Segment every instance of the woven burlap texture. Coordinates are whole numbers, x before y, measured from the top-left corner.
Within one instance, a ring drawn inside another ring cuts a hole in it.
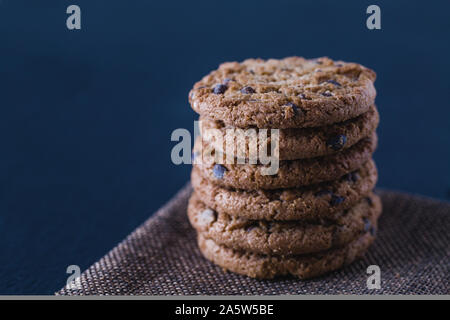
[[[289,277],[261,281],[224,271],[219,267],[204,259],[197,248],[195,232],[189,225],[186,215],[186,209],[188,198],[192,191],[189,185],[184,188],[170,201],[116,247],[81,275],[81,287],[73,289],[64,288],[56,294],[65,295],[280,295],[303,294],[449,294],[449,258],[450,204],[418,196],[388,191],[377,191],[383,200],[384,209],[379,225],[378,238],[364,258],[343,269],[312,280],[302,281]],[[381,289],[369,290],[366,283],[369,276],[366,272],[368,265],[378,265],[381,270]]]

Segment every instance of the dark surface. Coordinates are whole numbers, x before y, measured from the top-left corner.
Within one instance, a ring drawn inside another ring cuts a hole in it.
[[[192,84],[223,61],[242,60],[248,57],[321,56],[360,62],[377,71],[378,105],[381,113],[380,146],[375,156],[380,172],[380,185],[449,200],[450,196],[450,154],[449,57],[450,5],[443,1],[376,1],[382,10],[382,30],[370,31],[365,27],[365,9],[373,2],[309,1],[159,1],[36,1],[0,0],[0,132],[1,136],[0,179],[0,294],[51,294],[65,283],[67,265],[76,264],[85,269],[121,240],[175,193],[189,178],[189,166],[174,166],[170,160],[170,132],[179,127],[191,129],[196,117],[187,104],[187,94]],[[82,11],[82,31],[68,31],[65,25],[67,5],[79,4]]]

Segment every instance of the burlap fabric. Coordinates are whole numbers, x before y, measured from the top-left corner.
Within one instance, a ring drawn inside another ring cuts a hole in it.
[[[81,277],[81,289],[63,289],[57,294],[66,295],[275,295],[298,294],[449,294],[449,262],[450,204],[416,196],[394,192],[378,191],[383,200],[384,210],[380,222],[378,238],[364,258],[341,270],[313,280],[303,281],[288,277],[267,281],[261,281],[227,272],[204,259],[197,248],[194,230],[190,227],[186,215],[187,200],[191,192],[191,186],[186,186],[175,197],[109,253],[83,273]],[[381,269],[381,290],[367,290],[367,266],[377,264]]]

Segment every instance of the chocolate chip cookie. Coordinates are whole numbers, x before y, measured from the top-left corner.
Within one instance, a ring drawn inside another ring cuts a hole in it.
[[[243,164],[220,164],[215,162],[215,155],[210,152],[211,147],[207,142],[203,142],[203,155],[202,159],[197,158],[193,165],[199,170],[202,176],[217,185],[224,187],[251,190],[265,189],[265,190],[300,187],[327,181],[338,179],[344,175],[358,169],[366,162],[370,159],[377,145],[377,137],[375,133],[369,138],[365,138],[349,148],[328,156],[297,160],[285,160],[279,162],[279,169],[276,175],[264,175],[263,170],[268,167],[263,165]],[[194,152],[200,153],[201,139],[197,139],[194,148]]]
[[[309,59],[290,57],[282,59],[249,59],[242,62],[225,63],[195,84],[189,95],[190,105],[200,116],[201,137],[194,144],[191,180],[194,191],[188,204],[188,217],[197,234],[199,247],[205,257],[225,269],[255,278],[272,278],[279,275],[294,275],[302,279],[314,277],[344,266],[363,254],[374,240],[381,208],[381,201],[372,191],[377,181],[377,169],[371,157],[377,146],[376,129],[380,119],[375,105],[375,72],[359,64],[332,60],[328,58]]]
[[[221,64],[217,70],[213,71],[195,84],[189,95],[189,100],[192,107],[196,112],[205,117],[214,120],[221,121],[227,125],[243,128],[254,126],[261,128],[298,128],[322,126],[344,121],[358,116],[368,111],[374,103],[376,92],[373,83],[376,77],[375,72],[359,64],[340,61],[334,61],[328,58],[306,59],[299,57],[291,57],[278,60],[274,59],[265,60],[259,59],[249,59],[242,62],[230,62]]]
[[[374,161],[370,160],[357,170],[343,176],[336,180],[299,188],[268,190],[258,190],[248,191],[221,187],[204,178],[196,167],[192,170],[191,183],[197,194],[206,205],[214,210],[233,216],[249,219],[268,220],[282,220],[315,219],[321,218],[332,219],[339,212],[352,207],[363,198],[369,195],[377,181],[377,171]]]
[[[381,201],[376,195],[371,194],[349,209],[336,214],[333,220],[322,219],[289,221],[271,221],[251,220],[230,216],[224,213],[217,212],[207,207],[195,193],[189,201],[188,216],[191,224],[204,238],[211,239],[216,243],[233,249],[271,255],[288,255],[312,253],[343,246],[354,240],[366,232],[374,231],[377,226],[377,220],[381,212]]]
[[[232,249],[215,243],[213,240],[205,238],[202,234],[198,234],[198,244],[201,252],[207,259],[227,270],[254,278],[265,279],[269,279],[279,276],[291,274],[301,279],[309,279],[329,272],[340,268],[352,262],[359,257],[362,256],[372,243],[375,237],[371,232],[368,232],[357,239],[342,247],[321,252],[302,255],[283,256],[273,255],[266,255]]]
[[[372,106],[369,111],[355,118],[343,122],[337,123],[322,127],[296,129],[298,128],[285,129],[281,129],[279,133],[279,160],[292,160],[317,157],[333,154],[350,147],[362,139],[371,136],[377,127],[379,120],[379,115],[375,106]],[[214,140],[214,135],[210,135],[202,134],[203,138],[209,142],[215,149],[221,152],[225,152],[229,140],[233,148],[237,148],[238,144],[236,138],[231,138],[227,140],[227,132],[231,136],[236,133],[239,129],[226,125],[220,121],[215,121],[200,117],[200,133],[210,130],[219,130],[222,139],[218,141]],[[243,144],[238,146],[245,152],[245,158],[249,158],[249,153],[250,139],[242,139]],[[264,147],[270,150],[270,131],[267,132],[269,136]],[[258,151],[261,147],[261,140],[258,140]],[[258,134],[257,129],[254,134]]]

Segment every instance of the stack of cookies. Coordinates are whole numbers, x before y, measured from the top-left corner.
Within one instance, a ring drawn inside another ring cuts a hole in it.
[[[200,136],[194,146],[191,182],[194,189],[188,208],[189,221],[197,231],[199,248],[205,257],[227,270],[257,278],[272,278],[279,275],[291,274],[303,279],[314,277],[349,264],[364,253],[374,240],[381,208],[380,199],[372,192],[377,180],[377,172],[372,156],[377,144],[376,128],[380,119],[374,104],[376,93],[373,83],[376,77],[373,71],[358,64],[332,60],[327,58],[309,59],[291,57],[279,60],[248,59],[242,62],[225,63],[195,84],[189,95],[191,106],[200,116]],[[257,148],[275,151],[279,160],[278,169],[274,174],[267,174],[268,163],[249,161],[251,144],[248,139],[237,145],[237,154],[244,155],[244,159],[228,154],[230,140],[213,138],[235,129],[261,132],[265,129],[279,129],[269,133],[269,138],[257,144]],[[212,130],[216,135],[204,134]],[[279,133],[276,140],[273,132]]]

